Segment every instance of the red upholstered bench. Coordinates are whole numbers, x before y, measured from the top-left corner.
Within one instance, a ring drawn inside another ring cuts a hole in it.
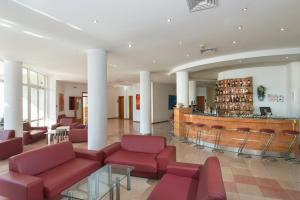
[[[94,151],[88,151],[80,150],[77,154],[74,150],[71,142],[66,142],[64,143],[56,144],[20,154],[9,159],[9,172],[5,173],[0,176],[0,194],[7,197],[12,200],[41,200],[45,199],[52,200],[61,198],[61,192],[100,168],[101,164],[97,160],[102,160],[103,156],[102,152]]]
[[[75,128],[69,131],[69,141],[73,143],[87,142],[88,135],[87,131],[89,130],[85,128],[81,129]]]
[[[175,146],[167,146],[165,137],[158,136],[152,136],[130,135],[124,135],[121,141],[108,146],[102,150],[104,153],[105,158],[104,161],[105,164],[111,163],[112,164],[120,164],[134,166],[134,169],[132,175],[141,177],[150,178],[157,178],[162,177],[166,170],[167,165],[171,162],[176,161],[176,150]]]
[[[226,194],[224,186],[219,162],[216,157],[211,157],[206,160],[204,165],[191,164],[185,163],[175,163],[168,165],[167,172],[156,186],[150,195],[148,200],[165,200],[169,199],[176,200],[226,200]]]

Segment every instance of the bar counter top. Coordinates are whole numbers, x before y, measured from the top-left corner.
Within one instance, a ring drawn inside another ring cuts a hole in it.
[[[192,108],[174,108],[174,131],[177,136],[182,137],[185,133],[184,126],[182,122],[192,122],[192,124],[205,124],[206,130],[207,135],[203,137],[203,141],[213,144],[214,142],[214,138],[210,127],[214,125],[220,125],[223,127],[221,140],[220,143],[222,146],[237,149],[245,137],[243,133],[237,131],[237,128],[249,128],[251,132],[249,140],[249,144],[244,148],[252,150],[260,151],[268,139],[269,136],[265,134],[262,134],[258,131],[261,129],[273,129],[276,135],[273,143],[270,150],[273,152],[282,153],[288,149],[290,142],[294,138],[286,134],[282,133],[283,130],[290,130],[299,131],[299,119],[293,119],[273,116],[272,118],[263,118],[259,116],[220,116],[196,112],[192,112]],[[192,128],[190,136],[192,139],[196,138],[197,128]],[[295,147],[294,152],[299,149]]]

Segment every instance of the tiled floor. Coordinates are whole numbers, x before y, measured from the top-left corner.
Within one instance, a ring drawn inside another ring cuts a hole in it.
[[[212,153],[209,149],[205,150],[198,150],[192,147],[174,140],[171,143],[177,146],[177,161],[196,163],[203,163],[208,156],[217,156],[220,161],[222,169],[223,177],[226,189],[228,200],[273,200],[277,199],[288,200],[300,200],[300,165],[293,164],[282,160],[275,162],[253,158],[249,159],[245,158],[241,158],[231,153],[217,154],[219,153]],[[152,180],[134,177],[132,180],[132,190],[128,192],[124,189],[122,189],[121,198],[127,200],[145,200],[156,184],[157,180]],[[118,141],[123,134],[137,134],[139,127],[139,123],[133,123],[127,120],[109,120],[108,125],[108,144]],[[153,131],[154,135],[162,135],[166,136],[170,128],[169,123],[161,123],[153,125]],[[39,142],[25,147],[25,151],[46,145],[44,140]],[[6,171],[8,167],[7,160],[3,161],[0,161],[0,173]],[[86,147],[86,144],[78,144],[74,146]]]

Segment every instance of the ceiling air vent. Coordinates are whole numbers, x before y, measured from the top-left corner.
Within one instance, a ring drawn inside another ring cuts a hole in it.
[[[188,1],[189,9],[190,7],[190,12],[194,12],[207,9],[212,8],[217,6],[217,0],[186,0]]]

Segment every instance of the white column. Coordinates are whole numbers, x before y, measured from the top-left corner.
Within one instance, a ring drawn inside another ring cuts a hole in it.
[[[286,99],[288,105],[287,112],[289,117],[293,117],[298,118],[300,117],[300,103],[299,105],[300,99],[300,78],[299,80],[300,72],[300,62],[294,62],[289,64],[289,71],[288,78],[289,82],[287,90],[288,90],[290,94],[289,95]]]
[[[188,78],[189,80],[188,72],[184,71],[180,71],[176,73],[176,79],[177,97],[177,103],[181,103],[185,106],[183,107],[188,107],[189,103],[189,85]]]
[[[147,134],[151,133],[151,87],[150,76],[150,72],[146,71],[142,71],[141,73],[140,71],[140,133],[143,134]]]
[[[107,54],[105,50],[101,49],[89,49],[87,52],[87,58],[88,80],[88,140],[88,150],[97,150],[103,148],[106,144],[107,132]]]
[[[47,99],[48,97],[47,112],[47,123],[48,127],[56,123],[57,117],[57,106],[56,108],[57,102],[57,83],[56,85],[57,80],[54,77],[50,76],[48,78],[48,92]]]
[[[196,81],[189,81],[189,103],[190,105],[193,100],[193,102],[196,101],[197,96]]]
[[[4,61],[4,68],[5,72],[4,81],[4,129],[9,130],[15,130],[16,134],[16,136],[21,137],[23,136],[23,127],[22,123],[23,119],[23,113],[22,106],[23,108],[22,97],[22,62],[14,61]]]

